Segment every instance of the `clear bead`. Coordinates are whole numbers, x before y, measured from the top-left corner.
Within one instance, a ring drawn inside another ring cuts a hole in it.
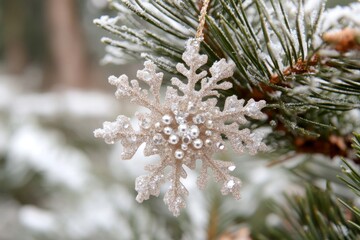
[[[174,154],[175,158],[178,159],[182,159],[184,156],[184,152],[182,150],[178,149],[177,149]]]
[[[197,138],[199,136],[200,132],[199,127],[195,125],[191,126],[190,130],[190,134],[192,138]]]
[[[169,141],[168,139],[169,143],[170,143],[174,145],[178,143],[179,139],[180,138],[176,135],[172,134],[171,136],[170,134]]]
[[[193,144],[194,148],[199,149],[201,149],[203,145],[203,141],[200,139],[195,139],[193,142]]]
[[[165,127],[163,131],[166,135],[168,135],[172,134],[173,131],[171,127]]]
[[[200,124],[204,123],[205,120],[203,116],[199,114],[193,117],[193,122],[196,124]]]
[[[189,135],[186,135],[182,138],[182,142],[186,144],[189,144],[191,141],[192,140],[190,136]]]
[[[157,145],[162,144],[164,140],[163,136],[160,134],[158,133],[154,135],[153,138],[153,142]]]
[[[213,121],[211,120],[207,120],[205,124],[206,127],[209,128],[213,128]]]
[[[179,124],[183,124],[186,123],[186,119],[188,115],[187,113],[179,113],[175,115],[176,122]]]
[[[210,139],[206,139],[205,141],[205,145],[208,147],[210,147],[212,144],[212,140]]]
[[[188,145],[183,143],[182,145],[181,143],[181,149],[185,151],[188,149]]]
[[[181,135],[185,134],[187,132],[188,128],[189,127],[185,124],[181,124],[178,126],[178,130]]]
[[[206,136],[210,136],[214,133],[212,131],[208,130],[206,130],[205,133]]]
[[[149,118],[145,118],[141,120],[140,123],[140,127],[144,129],[149,129],[151,126],[151,119]]]
[[[221,150],[222,150],[226,147],[225,146],[223,143],[219,142],[217,144],[216,142],[216,147]]]
[[[162,117],[162,122],[167,125],[171,124],[172,120],[172,117],[169,115],[167,114]]]

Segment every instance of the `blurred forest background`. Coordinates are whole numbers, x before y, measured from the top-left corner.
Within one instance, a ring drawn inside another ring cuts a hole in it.
[[[243,199],[238,201],[219,195],[216,183],[201,193],[192,183],[196,175],[191,175],[185,184],[191,193],[186,211],[177,219],[171,216],[162,202],[162,197],[152,199],[140,205],[135,200],[134,179],[143,172],[144,159],[140,151],[133,161],[120,161],[120,145],[108,146],[93,136],[93,130],[101,125],[104,119],[113,119],[121,112],[130,112],[132,107],[118,102],[113,95],[114,90],[107,82],[107,76],[125,73],[133,77],[142,61],[121,65],[100,65],[106,62],[104,47],[99,38],[108,34],[93,24],[93,19],[105,14],[113,14],[107,7],[107,0],[0,0],[0,240],[81,239],[188,239],[249,239],[249,226],[254,231],[262,231],[263,227],[279,224],[280,220],[267,206],[268,201],[281,201],[283,192],[300,192],[301,178],[294,178],[290,171],[306,172],[317,176],[325,176],[333,182],[338,182],[335,175],[340,172],[340,158],[329,161],[325,157],[300,155],[297,160],[288,163],[286,170],[278,165],[268,168],[266,164],[271,155],[254,157],[225,154],[222,159],[233,158],[238,166],[236,173],[244,182]],[[315,183],[324,187],[326,183],[323,178]],[[338,192],[345,196],[350,193],[339,188]],[[330,1],[328,7],[336,6],[337,2]],[[347,4],[347,0],[340,3]]]

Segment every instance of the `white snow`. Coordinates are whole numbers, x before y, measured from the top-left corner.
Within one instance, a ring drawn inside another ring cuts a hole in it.
[[[10,140],[10,146],[8,151],[9,159],[13,159],[8,164],[8,169],[16,169],[25,174],[28,169],[32,169],[42,174],[51,184],[59,184],[63,186],[74,190],[81,191],[86,185],[89,179],[87,169],[89,161],[83,153],[65,144],[60,134],[54,131],[46,131],[38,126],[29,124],[21,127],[16,131]]]
[[[33,231],[38,232],[46,233],[55,231],[58,227],[56,219],[52,212],[30,205],[26,205],[22,207],[21,208],[19,212],[19,220],[21,224],[30,229]]]
[[[355,27],[359,28],[360,24],[360,2],[355,2],[346,6],[337,6],[331,9],[326,10],[322,18],[322,31],[324,32],[329,30],[330,29],[342,29],[344,26],[349,27]],[[344,22],[344,24],[339,24],[340,22]]]

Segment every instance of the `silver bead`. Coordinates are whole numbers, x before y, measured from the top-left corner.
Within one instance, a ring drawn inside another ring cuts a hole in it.
[[[199,149],[201,149],[203,145],[203,141],[200,139],[195,139],[193,142],[193,144],[194,148]]]
[[[187,132],[188,128],[189,127],[185,124],[181,124],[178,126],[178,130],[180,134],[183,134]]]
[[[162,122],[167,125],[169,125],[172,121],[172,117],[169,115],[167,114],[162,117]]]
[[[178,143],[179,139],[180,138],[176,135],[172,134],[171,136],[170,134],[169,141],[168,139],[169,143],[174,144],[174,145]]]
[[[171,127],[165,127],[163,131],[166,135],[168,135],[172,134],[173,131]]]
[[[205,145],[208,147],[210,147],[212,144],[212,140],[210,139],[206,139],[205,141]]]
[[[200,132],[199,128],[195,125],[191,126],[190,130],[190,134],[192,138],[197,138],[199,136]]]
[[[184,137],[183,135],[182,141],[183,143],[188,144],[190,143],[192,139],[191,138],[189,135],[185,135]]]
[[[182,150],[178,149],[177,149],[174,154],[175,158],[178,159],[182,159],[184,156],[184,152]]]

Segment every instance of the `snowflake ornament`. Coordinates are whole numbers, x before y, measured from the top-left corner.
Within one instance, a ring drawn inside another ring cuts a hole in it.
[[[118,116],[115,122],[104,122],[103,127],[94,131],[95,136],[104,138],[105,142],[111,144],[118,140],[123,146],[123,151],[121,155],[123,159],[130,159],[142,143],[146,143],[144,151],[145,156],[160,155],[160,161],[156,164],[151,164],[144,167],[150,174],[137,177],[135,188],[138,193],[136,199],[139,203],[149,199],[150,195],[159,196],[161,185],[169,180],[170,186],[164,197],[164,202],[175,216],[179,215],[181,209],[186,206],[185,196],[189,193],[179,179],[188,177],[183,166],[195,169],[197,159],[203,163],[197,182],[200,189],[204,189],[208,176],[208,169],[211,169],[217,182],[222,182],[221,192],[225,195],[231,193],[236,199],[240,198],[241,180],[229,174],[235,167],[233,163],[219,160],[214,160],[211,155],[225,149],[225,144],[222,138],[222,134],[226,136],[234,150],[239,153],[243,153],[246,149],[251,155],[267,149],[266,145],[262,141],[262,136],[242,126],[248,123],[248,118],[259,119],[266,117],[260,110],[267,104],[262,100],[257,102],[251,99],[244,105],[245,101],[242,99],[238,100],[235,95],[228,97],[221,111],[217,104],[218,90],[227,90],[233,87],[231,83],[223,80],[233,75],[234,63],[222,59],[214,63],[209,70],[211,76],[207,76],[207,71],[197,72],[201,67],[207,63],[208,56],[199,54],[200,41],[195,38],[188,40],[182,58],[188,67],[181,63],[176,64],[177,71],[186,77],[186,83],[176,78],[171,78],[171,85],[167,89],[164,102],[160,101],[160,89],[164,73],[155,73],[156,65],[150,61],[144,62],[145,69],[137,71],[137,78],[149,86],[148,90],[141,88],[137,80],[129,81],[126,75],[109,77],[109,82],[117,87],[116,98],[130,98],[131,102],[138,104],[149,109],[150,113],[135,113],[139,121],[140,130],[135,132],[130,123],[130,119],[122,115]],[[200,80],[200,89],[196,91],[195,86]],[[148,97],[150,92],[153,97]],[[167,171],[170,165],[171,170]]]

